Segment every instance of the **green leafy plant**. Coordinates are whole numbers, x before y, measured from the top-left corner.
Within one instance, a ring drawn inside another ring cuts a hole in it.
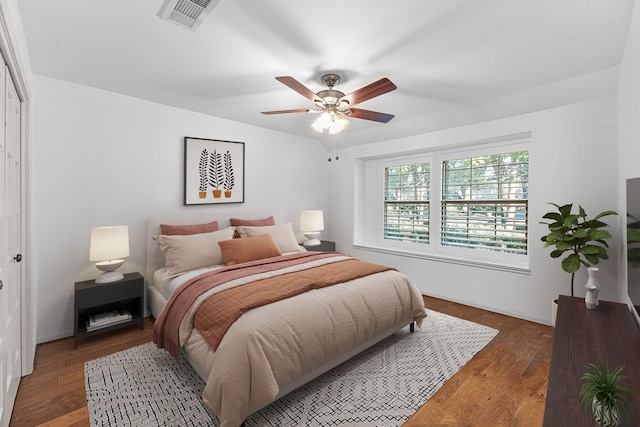
[[[553,203],[549,203],[556,207],[558,211],[548,212],[542,217],[553,222],[540,222],[548,226],[549,233],[540,239],[545,243],[544,248],[551,246],[555,248],[550,254],[552,258],[558,258],[568,252],[568,254],[561,262],[562,269],[571,275],[571,296],[574,296],[574,277],[581,265],[588,267],[598,264],[600,260],[609,258],[607,251],[608,247],[606,240],[612,237],[608,231],[603,229],[609,225],[599,220],[605,216],[618,214],[610,210],[599,213],[592,219],[588,219],[585,211],[580,205],[578,214],[572,213],[573,204],[560,205]]]
[[[624,421],[628,420],[630,415],[628,401],[630,390],[619,383],[625,378],[622,374],[624,367],[619,365],[615,370],[610,371],[607,363],[601,359],[596,364],[592,363],[586,366],[588,371],[581,378],[583,383],[581,387],[580,393],[582,400],[582,406],[586,413],[591,406],[594,417],[600,426],[609,425],[615,425],[615,420],[619,420]]]

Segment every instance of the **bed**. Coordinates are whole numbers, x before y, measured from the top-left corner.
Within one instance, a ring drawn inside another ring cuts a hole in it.
[[[306,251],[290,241],[291,227],[281,222],[279,213],[251,211],[237,215],[242,218],[272,218],[276,225],[236,227],[245,237],[233,239],[236,228],[230,227],[231,213],[213,218],[211,213],[182,216],[149,218],[147,225],[147,305],[154,318],[154,340],[157,345],[188,361],[206,384],[203,401],[219,419],[222,427],[237,427],[250,415],[404,327],[420,324],[426,313],[421,293],[403,274],[387,267],[364,263],[342,254]],[[160,224],[205,224],[216,219],[219,231],[170,239],[189,245],[189,250],[198,247],[197,239],[215,237],[228,264],[190,268],[176,274],[173,269],[175,262],[167,257],[166,236],[153,240],[161,233]],[[278,255],[246,260],[245,252],[276,251]],[[310,291],[297,290],[302,282],[311,284]],[[275,299],[277,293],[286,294],[284,299]],[[236,260],[228,254],[242,254]]]

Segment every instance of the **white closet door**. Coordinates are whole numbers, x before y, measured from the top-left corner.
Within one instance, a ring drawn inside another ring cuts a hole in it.
[[[0,118],[4,117],[4,130],[0,139],[0,150],[3,160],[0,166],[0,178],[2,182],[0,186],[0,195],[2,218],[0,222],[0,282],[2,286],[0,293],[0,372],[2,379],[0,394],[0,427],[8,426],[21,375],[21,260],[22,256],[21,227],[21,196],[22,192],[21,173],[20,120],[20,101],[7,69],[4,65],[2,69],[0,96]]]

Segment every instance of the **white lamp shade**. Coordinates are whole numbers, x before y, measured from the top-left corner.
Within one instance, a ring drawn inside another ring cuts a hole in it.
[[[318,118],[312,125],[313,128],[319,132],[323,133],[323,132],[327,131],[331,134],[336,134],[340,132],[346,128],[350,123],[345,119],[343,115],[338,113],[332,116],[332,115],[325,111]]]
[[[323,211],[321,210],[309,210],[301,212],[300,231],[304,233],[307,232],[318,232],[324,230]]]
[[[313,128],[319,132],[323,132],[324,130],[329,128],[331,123],[331,117],[329,113],[325,112],[323,112],[314,122],[312,125]]]
[[[335,118],[331,123],[329,126],[329,133],[332,134],[336,134],[340,132],[346,128],[349,124],[349,123],[342,115],[338,114],[337,114]]]
[[[92,229],[91,233],[90,256],[90,261],[100,261],[113,260],[129,256],[129,241],[128,226],[108,226],[106,227],[97,227]]]

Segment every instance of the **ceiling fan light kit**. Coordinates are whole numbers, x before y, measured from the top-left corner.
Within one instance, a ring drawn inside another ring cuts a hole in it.
[[[334,89],[334,85],[340,82],[340,75],[330,73],[322,76],[321,80],[328,88],[315,93],[292,77],[288,76],[275,77],[276,79],[313,102],[317,109],[296,109],[261,112],[267,115],[306,112],[321,113],[320,117],[313,122],[312,127],[321,133],[337,134],[346,128],[350,122],[345,117],[357,118],[384,123],[390,122],[394,115],[356,108],[352,106],[396,89],[396,85],[387,78],[383,78],[346,95],[342,92]]]
[[[319,132],[323,133],[327,132],[330,134],[336,134],[340,132],[346,128],[349,124],[348,120],[346,120],[342,114],[337,113],[333,112],[324,111],[320,116],[312,125],[313,128]]]

